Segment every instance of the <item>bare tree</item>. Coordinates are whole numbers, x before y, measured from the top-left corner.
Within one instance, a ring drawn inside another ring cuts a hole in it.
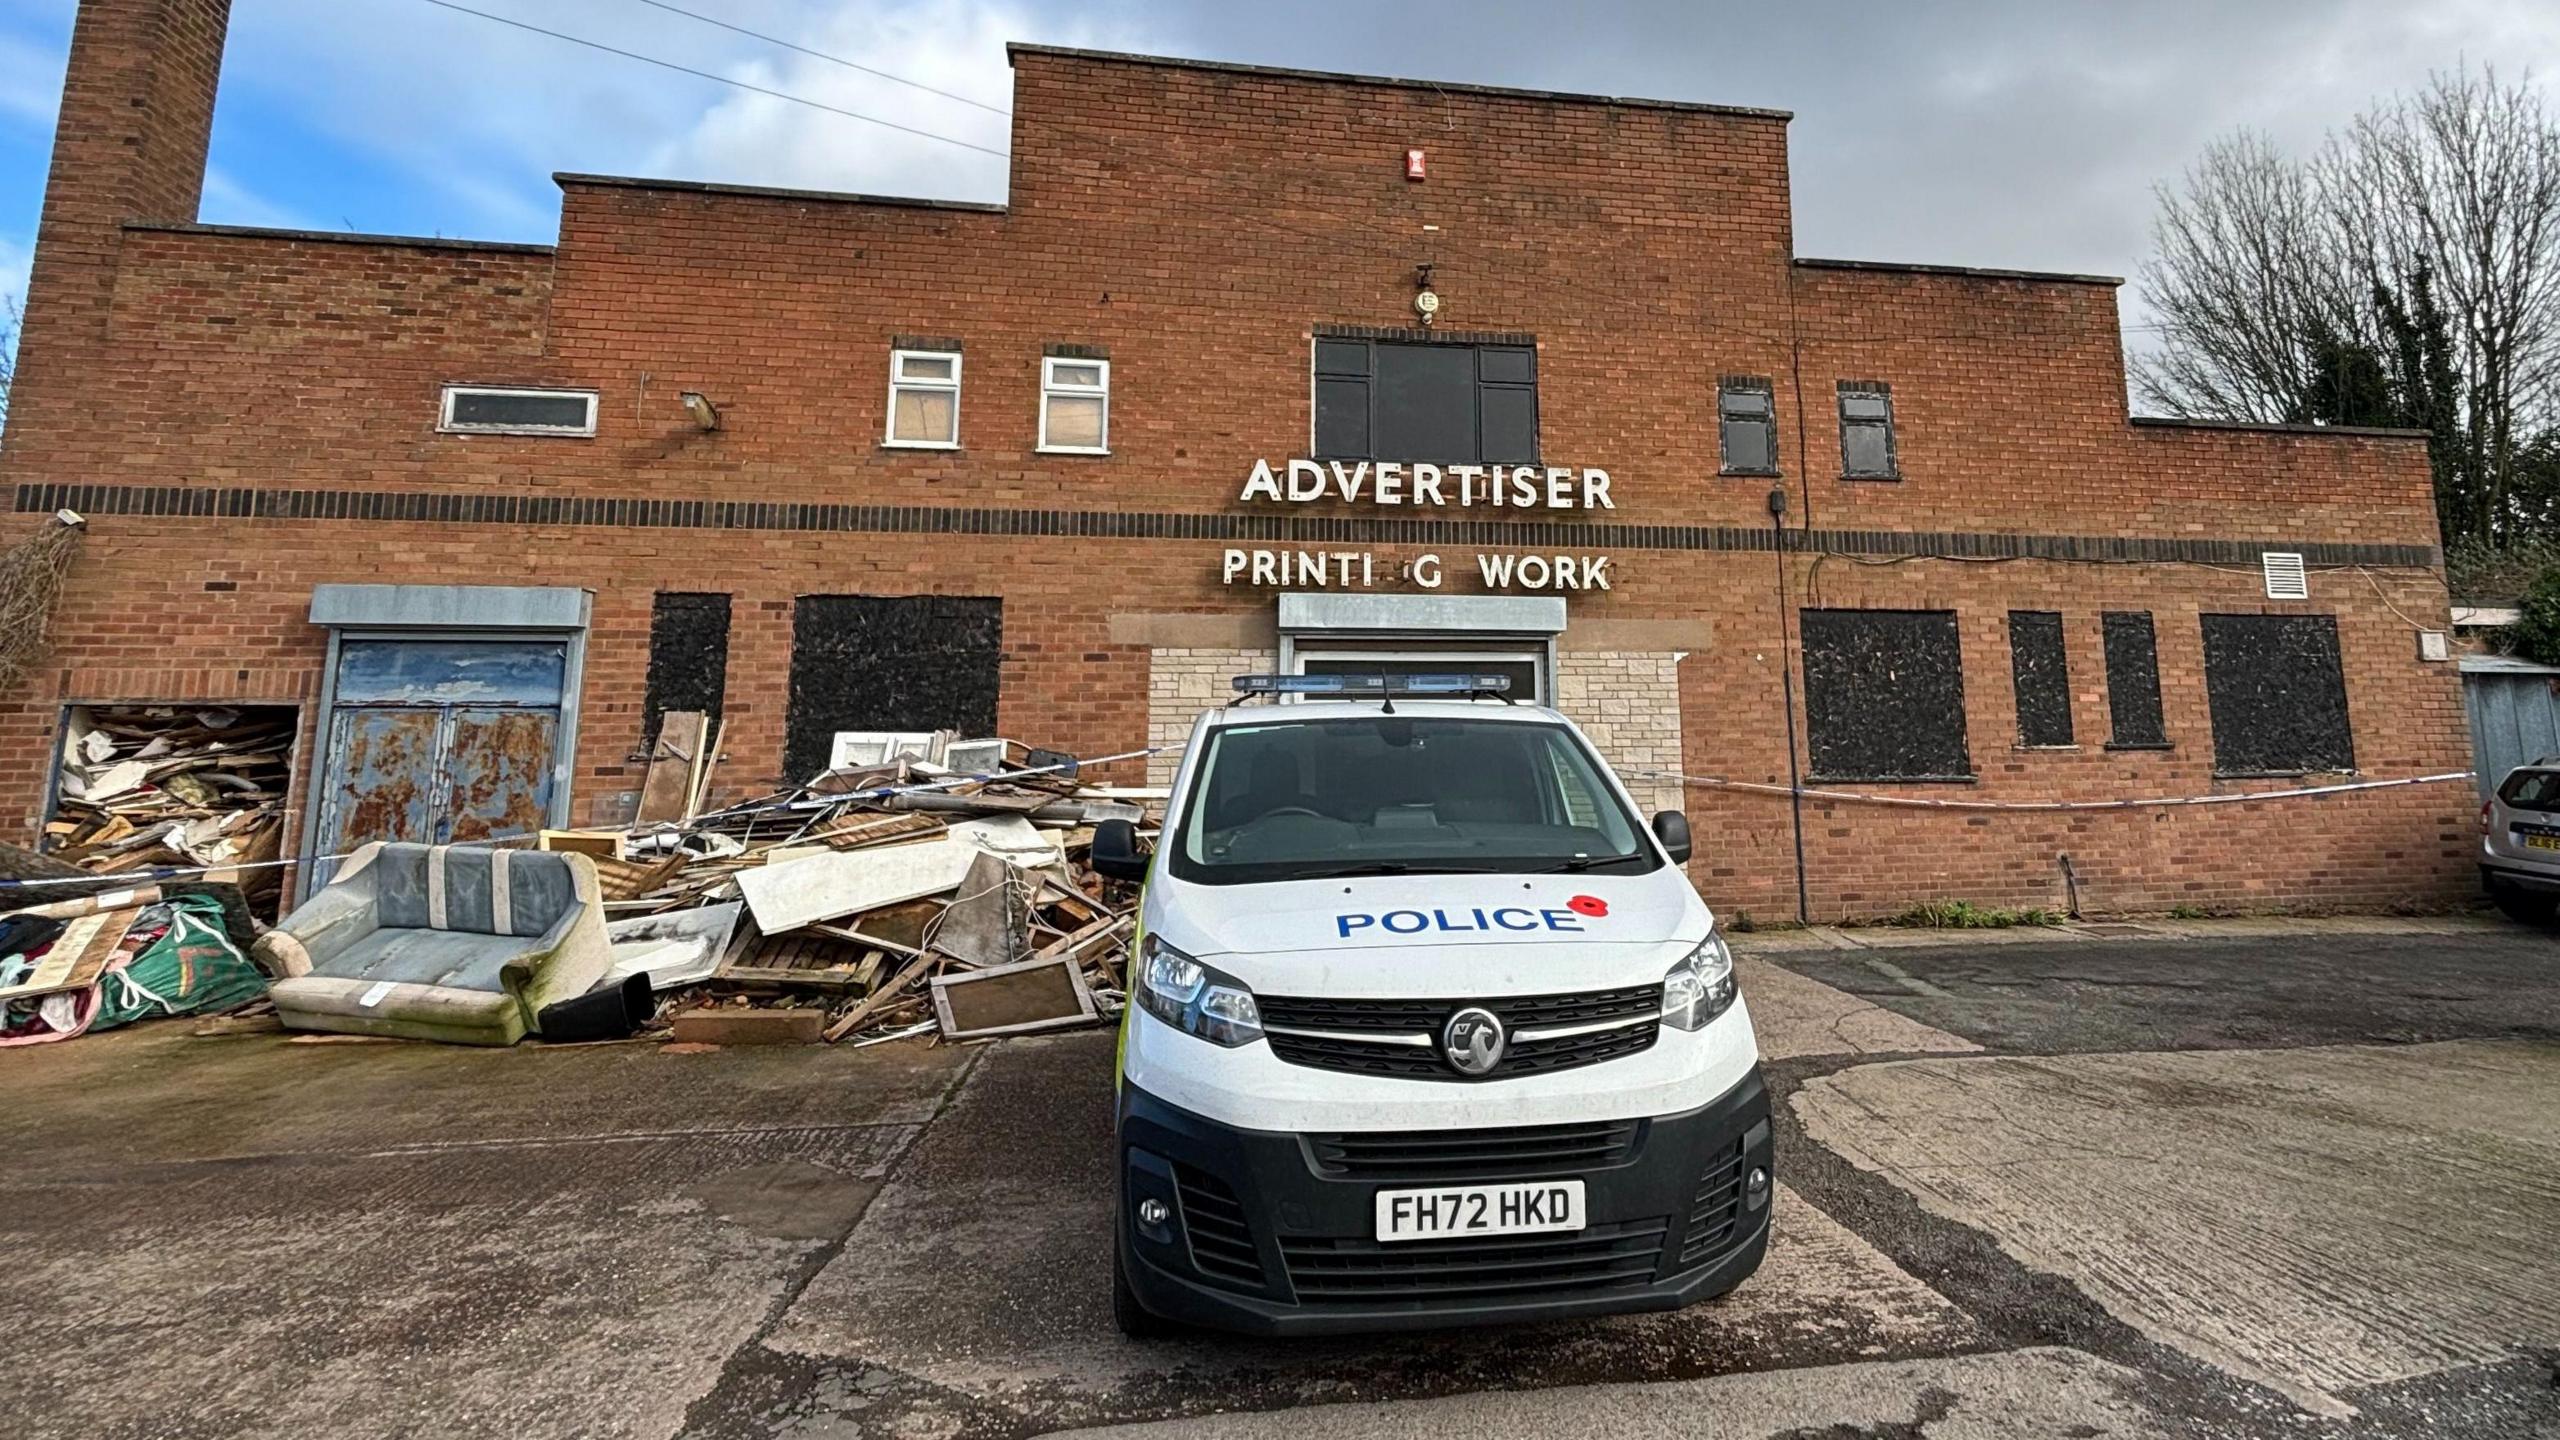
[[[2391,421],[2430,428],[2445,538],[2497,544],[2550,514],[2550,497],[2523,493],[2544,471],[2529,453],[2560,420],[2560,125],[2532,85],[2465,67],[2371,108],[2304,162],[2247,133],[2216,143],[2174,189],[2164,188],[2142,286],[2163,328],[2157,349],[2129,361],[2139,399],[2172,415],[2269,421],[2356,418],[2335,413],[2339,395],[2364,393],[2347,372],[2361,365],[2389,379]]]
[[[2214,143],[2175,187],[2159,186],[2153,257],[2142,268],[2143,291],[2162,328],[2158,348],[2134,355],[2130,367],[2140,399],[2161,412],[2182,417],[2285,421],[2299,409],[2315,364],[2307,345],[2336,309],[2335,247],[2310,172],[2258,133],[2243,131]]]
[[[2518,449],[2555,418],[2549,411],[2552,369],[2560,359],[2560,129],[2529,85],[2501,86],[2492,70],[2433,76],[2425,89],[2369,111],[2326,149],[2316,167],[2337,229],[2377,285],[2422,272],[2430,276],[2453,342],[2463,433],[2454,463],[2473,488],[2463,519],[2475,540],[2489,541],[2515,501]]]

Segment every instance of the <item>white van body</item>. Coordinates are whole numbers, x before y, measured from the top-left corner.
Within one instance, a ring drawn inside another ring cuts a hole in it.
[[[1230,706],[1199,719],[1170,795],[1164,832],[1149,860],[1119,1070],[1118,1304],[1125,1327],[1142,1334],[1162,1319],[1270,1334],[1404,1328],[1674,1307],[1727,1291],[1758,1267],[1767,1240],[1771,1137],[1752,1026],[1711,913],[1684,876],[1685,821],[1669,846],[1569,720],[1554,711],[1487,700],[1395,700]]]

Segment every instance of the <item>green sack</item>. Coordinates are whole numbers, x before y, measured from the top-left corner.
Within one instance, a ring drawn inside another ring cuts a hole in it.
[[[125,963],[111,967],[98,979],[99,1009],[86,1028],[94,1032],[141,1019],[229,1009],[265,995],[266,978],[224,933],[222,903],[207,895],[183,895],[162,902],[145,913],[166,912],[169,928]]]

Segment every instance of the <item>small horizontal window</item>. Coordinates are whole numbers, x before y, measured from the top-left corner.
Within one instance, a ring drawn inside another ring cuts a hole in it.
[[[922,448],[957,448],[962,357],[957,352],[896,351],[892,355],[887,446]]]
[[[1045,357],[1043,363],[1039,448],[1044,451],[1095,454],[1108,453],[1109,361],[1059,357]]]
[[[591,436],[595,433],[598,395],[593,391],[447,385],[443,391],[439,428],[445,432],[532,435]]]

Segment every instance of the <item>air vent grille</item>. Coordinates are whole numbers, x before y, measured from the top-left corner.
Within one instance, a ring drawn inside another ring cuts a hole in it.
[[[2307,574],[2303,558],[2299,553],[2267,552],[2261,554],[2266,596],[2274,600],[2301,600],[2309,598]]]

